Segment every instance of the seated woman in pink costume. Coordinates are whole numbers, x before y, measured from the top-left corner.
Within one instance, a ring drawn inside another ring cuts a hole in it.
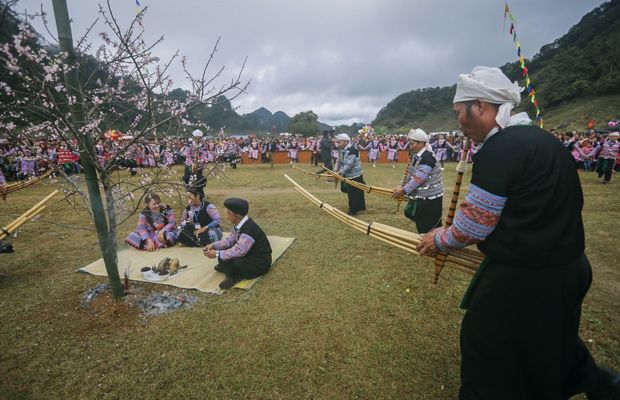
[[[169,247],[175,244],[177,240],[177,228],[176,219],[173,209],[162,203],[160,197],[156,194],[151,194],[144,197],[145,208],[140,213],[136,230],[128,235],[126,242],[137,249],[149,251],[154,251],[164,247]]]

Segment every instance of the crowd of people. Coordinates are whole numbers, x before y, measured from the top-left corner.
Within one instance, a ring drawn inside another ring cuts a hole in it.
[[[97,161],[102,166],[112,165],[127,169],[134,174],[138,169],[179,164],[190,165],[198,163],[222,162],[228,163],[234,168],[243,160],[242,155],[246,152],[248,161],[253,165],[272,162],[274,152],[286,152],[290,163],[299,163],[299,151],[311,151],[311,161],[315,166],[329,158],[332,166],[339,157],[338,139],[328,131],[329,144],[321,143],[322,136],[306,137],[288,134],[263,138],[252,135],[238,138],[232,137],[220,138],[206,137],[197,129],[191,139],[170,138],[143,140],[127,147],[125,141],[102,138],[96,144]],[[81,173],[80,153],[76,143],[47,139],[36,140],[6,141],[0,142],[0,173],[3,181],[14,181],[27,179],[54,167],[62,168],[66,174]],[[613,172],[620,170],[620,160],[617,135],[598,131],[574,132],[552,132],[572,154],[577,168],[598,173],[606,183],[610,181]],[[375,135],[370,133],[351,136],[351,143],[358,151],[367,150],[367,155],[360,161],[375,165],[381,158],[386,159],[395,166],[402,151],[409,154],[412,149],[406,135]],[[429,142],[435,158],[443,169],[446,162],[460,160],[465,142],[462,135],[450,133],[430,135]],[[478,146],[471,142],[467,161],[471,163]]]

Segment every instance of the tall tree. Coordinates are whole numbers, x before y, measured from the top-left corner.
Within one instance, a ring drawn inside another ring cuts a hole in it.
[[[308,111],[299,113],[292,117],[289,123],[288,128],[291,133],[298,133],[304,136],[308,136],[317,135],[320,131],[320,124],[318,121],[318,116],[312,111]]]
[[[180,62],[193,89],[184,97],[175,92],[176,98],[166,98],[173,86],[168,71],[178,59],[178,53],[164,63],[152,52],[161,39],[151,44],[145,43],[141,19],[146,11],[140,12],[126,30],[119,26],[108,1],[106,10],[101,6],[99,11],[105,30],[99,34],[105,43],[96,50],[94,57],[86,54],[91,45],[84,36],[74,47],[66,0],[53,0],[54,12],[57,26],[60,51],[49,51],[35,44],[38,36],[27,23],[21,23],[18,30],[0,51],[0,57],[11,79],[3,79],[0,85],[4,98],[0,116],[1,134],[16,139],[54,139],[64,142],[66,146],[79,149],[86,180],[88,194],[84,196],[96,227],[100,247],[115,298],[122,296],[117,259],[117,229],[123,219],[140,207],[145,192],[159,185],[166,173],[145,173],[138,182],[130,185],[126,182],[112,179],[114,163],[102,164],[98,162],[95,142],[109,145],[115,157],[125,157],[127,152],[137,144],[149,145],[144,140],[147,135],[153,135],[160,128],[175,121],[181,125],[190,125],[186,115],[194,108],[210,104],[227,93],[231,93],[233,98],[244,92],[247,86],[241,80],[242,69],[226,84],[217,84],[224,71],[223,66],[208,74],[218,43],[196,78],[190,69],[185,58]],[[127,132],[133,139],[126,143],[113,142],[107,132],[121,119],[128,120]],[[79,182],[71,180],[77,193],[82,193]],[[103,203],[100,187],[106,199]]]

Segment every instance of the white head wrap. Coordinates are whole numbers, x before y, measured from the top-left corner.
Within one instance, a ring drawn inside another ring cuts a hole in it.
[[[341,134],[336,135],[336,139],[339,140],[347,141],[351,141],[351,139],[348,135],[344,133],[339,133]]]
[[[203,137],[203,132],[201,130],[197,129],[193,131],[192,135],[195,137],[199,138]]]
[[[411,129],[408,134],[407,137],[409,139],[421,142],[425,142],[425,143],[429,142],[429,138],[425,131],[419,128],[415,128],[417,129]]]
[[[503,128],[509,125],[511,110],[519,104],[521,98],[520,94],[522,90],[516,82],[511,82],[502,72],[499,68],[494,68],[479,66],[474,68],[470,74],[463,74],[459,75],[456,92],[453,102],[454,103],[476,100],[480,100],[495,104],[500,104],[496,120],[499,126]]]
[[[620,135],[620,133],[615,131],[608,134],[610,135],[607,136],[612,137],[619,137]]]

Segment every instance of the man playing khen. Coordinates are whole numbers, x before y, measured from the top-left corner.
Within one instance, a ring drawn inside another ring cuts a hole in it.
[[[584,231],[581,214],[583,198],[580,182],[571,156],[553,136],[528,122],[529,118],[523,113],[511,116],[511,110],[520,102],[520,88],[511,82],[498,68],[476,67],[471,74],[460,75],[454,100],[454,109],[463,133],[481,146],[475,156],[471,182],[466,197],[450,227],[436,229],[422,238],[417,250],[426,255],[434,255],[439,251],[446,252],[476,243],[486,257],[463,299],[462,307],[467,309],[461,325],[461,381],[460,398],[481,400],[566,399],[585,391],[589,399],[620,399],[620,377],[615,371],[597,367],[587,348],[578,335],[582,301],[590,286],[593,273],[584,252]]]

